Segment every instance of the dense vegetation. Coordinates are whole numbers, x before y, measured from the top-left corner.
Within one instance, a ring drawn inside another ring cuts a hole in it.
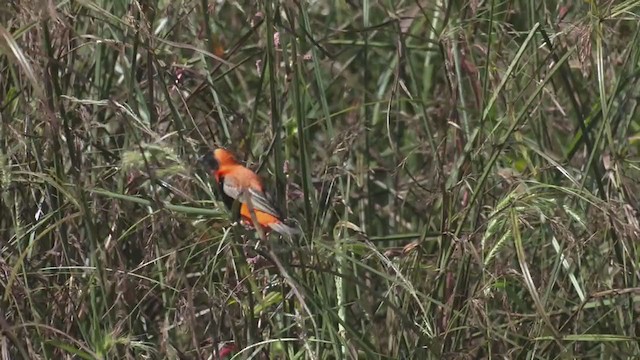
[[[640,1],[576,1],[268,0],[258,1],[8,0],[0,11],[0,359],[242,359],[323,359],[640,358],[639,145]],[[301,237],[260,239],[258,234],[240,225],[215,197],[216,187],[196,161],[204,150],[224,145],[263,176],[280,207],[304,230]]]

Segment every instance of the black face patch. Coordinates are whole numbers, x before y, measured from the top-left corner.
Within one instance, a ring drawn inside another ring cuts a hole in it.
[[[213,152],[207,152],[205,155],[200,158],[200,162],[209,170],[211,171],[215,171],[219,169],[219,165],[218,161],[214,158]]]

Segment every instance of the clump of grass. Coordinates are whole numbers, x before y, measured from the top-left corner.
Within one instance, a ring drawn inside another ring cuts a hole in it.
[[[638,341],[638,175],[637,66],[640,56],[637,2],[556,4],[520,0],[512,2],[279,2],[95,1],[38,3],[19,0],[0,10],[0,332],[0,358],[69,359],[208,358],[411,359],[475,358],[638,357]],[[251,231],[238,226],[214,198],[215,188],[194,161],[202,147],[227,146],[264,177],[280,207],[301,224],[304,234],[291,240],[271,237],[264,243]],[[257,264],[245,259],[255,253],[263,256]]]
[[[184,161],[177,156],[172,148],[159,145],[147,144],[141,144],[139,150],[122,151],[122,171],[144,171],[149,172],[150,164],[153,164],[154,172],[157,177],[164,178],[176,175],[187,175],[189,169],[185,166]]]

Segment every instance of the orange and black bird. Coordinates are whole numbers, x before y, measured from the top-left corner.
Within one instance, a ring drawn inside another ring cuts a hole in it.
[[[225,205],[231,210],[235,201],[239,202],[239,213],[242,221],[249,224],[253,224],[251,210],[253,210],[256,221],[267,232],[272,230],[284,235],[292,235],[298,233],[298,229],[292,227],[284,223],[282,215],[276,208],[271,198],[266,192],[262,181],[256,173],[239,163],[231,152],[222,148],[218,148],[205,154],[200,160],[217,182],[220,196]],[[246,203],[249,196],[252,208]]]

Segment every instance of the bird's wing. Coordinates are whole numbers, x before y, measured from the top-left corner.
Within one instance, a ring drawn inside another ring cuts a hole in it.
[[[246,198],[248,195],[251,200],[251,204],[255,210],[258,210],[269,214],[279,218],[281,217],[280,213],[273,205],[271,198],[263,191],[258,189],[250,188],[244,191],[232,177],[225,177],[223,183],[222,190],[226,195],[243,203],[247,203]]]
[[[269,195],[263,191],[258,190],[254,189],[249,189],[248,193],[250,194],[252,204],[255,209],[259,210],[274,216],[281,219],[281,213],[273,206],[273,201]]]
[[[241,187],[237,183],[233,177],[229,176],[221,177],[219,184],[221,189],[226,195],[235,200],[239,200],[240,201],[239,197],[241,193]]]

